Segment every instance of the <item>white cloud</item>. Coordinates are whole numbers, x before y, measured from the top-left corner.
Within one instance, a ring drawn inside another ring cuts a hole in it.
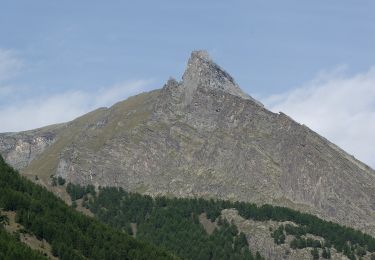
[[[29,86],[18,86],[8,82],[21,73],[24,66],[24,61],[17,56],[15,51],[2,49],[0,47],[0,132],[12,132],[32,129],[52,124],[69,121],[88,112],[100,107],[107,107],[130,96],[146,90],[151,81],[149,80],[141,80],[125,82],[101,89],[87,91],[81,90],[71,91],[67,91],[55,94],[41,94],[43,92]]]
[[[0,128],[0,132],[9,132],[26,130],[57,123],[66,122],[97,108],[110,106],[116,102],[138,93],[144,91],[151,81],[147,80],[138,80],[114,85],[114,86],[92,91],[72,91],[46,96],[34,97],[1,107],[0,114],[1,121]]]
[[[353,76],[345,76],[342,67],[330,73],[323,73],[318,75],[316,79],[301,87],[284,94],[271,96],[262,100],[265,105],[273,111],[277,112],[281,111],[287,114],[299,122],[304,124],[325,137],[359,159],[375,168],[375,66],[366,72],[357,74]]]

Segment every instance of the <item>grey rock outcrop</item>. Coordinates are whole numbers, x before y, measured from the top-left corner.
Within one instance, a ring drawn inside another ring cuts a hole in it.
[[[228,93],[245,99],[249,99],[254,101],[260,103],[252,98],[247,94],[243,92],[230,75],[216,64],[211,59],[206,51],[193,51],[187,65],[187,68],[183,75],[181,84],[183,89],[184,95],[184,101],[185,105],[189,105],[197,88],[204,88],[207,90],[220,90]]]
[[[74,120],[55,130],[53,139],[32,157],[23,156],[25,149],[17,150],[13,144],[24,139],[11,139],[10,135],[2,135],[0,150],[11,164],[16,165],[27,176],[38,175],[47,185],[51,174],[63,176],[70,182],[100,186],[121,186],[128,190],[154,195],[197,196],[264,203],[285,206],[315,214],[323,218],[354,227],[375,235],[375,175],[374,171],[319,135],[285,115],[270,112],[257,101],[241,91],[231,76],[212,61],[205,52],[198,51],[192,54],[181,83],[171,78],[162,89],[134,96],[107,109],[102,108]],[[18,153],[23,160],[13,161]]]
[[[17,169],[22,169],[28,166],[32,160],[36,158],[48,147],[53,144],[56,138],[56,130],[62,127],[62,125],[56,125],[31,131],[16,133],[8,133],[0,134],[0,149],[1,153],[7,162]]]

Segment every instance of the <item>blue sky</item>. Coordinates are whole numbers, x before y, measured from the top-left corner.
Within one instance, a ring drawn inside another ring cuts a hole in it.
[[[170,76],[180,79],[191,51],[195,49],[207,49],[215,61],[231,73],[243,90],[260,99],[271,109],[287,111],[298,121],[307,125],[374,166],[372,150],[366,149],[366,155],[358,154],[369,141],[364,139],[362,147],[353,149],[353,143],[348,145],[343,140],[357,140],[366,129],[375,130],[374,94],[365,105],[360,102],[373,88],[373,67],[375,63],[375,1],[333,0],[301,1],[294,0],[274,1],[68,1],[43,0],[22,1],[0,1],[0,116],[4,123],[0,127],[0,131],[18,131],[58,122],[69,120],[98,106],[109,105],[128,96],[138,92],[161,87]],[[321,104],[317,91],[323,88],[322,97],[333,96],[338,84],[352,84],[347,96],[343,96],[340,105],[330,99]],[[360,123],[361,128],[342,136],[342,128],[353,123],[353,119],[366,115],[368,123],[364,118]],[[338,112],[332,108],[332,103],[348,112],[338,119],[332,120]],[[351,91],[363,93],[352,105],[346,99],[356,96]],[[319,114],[313,111],[318,106],[322,108]],[[368,132],[368,139],[374,137]]]

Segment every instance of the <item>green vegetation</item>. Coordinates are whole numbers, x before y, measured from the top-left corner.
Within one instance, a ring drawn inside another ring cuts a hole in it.
[[[0,214],[0,227],[3,227],[4,225],[9,223],[9,218],[5,215]]]
[[[350,258],[363,256],[366,251],[375,252],[375,238],[356,230],[328,221],[323,220],[313,215],[296,211],[288,208],[265,205],[259,207],[254,204],[242,202],[234,202],[219,200],[206,200],[198,198],[189,199],[158,197],[154,199],[149,196],[129,193],[120,188],[101,188],[99,193],[88,198],[85,194],[83,205],[91,210],[98,219],[118,229],[131,233],[130,223],[137,223],[137,238],[167,248],[183,258],[198,259],[214,255],[220,258],[227,258],[231,256],[239,256],[243,251],[235,249],[232,242],[243,235],[233,233],[232,238],[229,230],[235,228],[228,224],[224,224],[218,220],[222,210],[232,208],[237,209],[242,217],[258,221],[265,221],[270,220],[282,222],[290,221],[298,225],[283,225],[271,233],[276,244],[283,244],[287,235],[295,236],[291,243],[291,248],[312,248],[315,256],[318,247],[323,249],[322,257],[330,259],[330,248],[333,247]],[[206,213],[211,222],[216,220],[219,227],[212,235],[207,235],[197,217],[202,213]],[[318,240],[307,238],[307,233],[324,238],[323,244]],[[226,241],[220,243],[218,237],[222,237],[220,241]],[[81,187],[79,189],[86,190]],[[215,243],[219,243],[216,247]]]
[[[313,248],[315,249],[311,250],[311,252],[313,259],[319,259],[319,250],[318,252],[317,248]]]
[[[3,161],[0,155],[0,208],[6,211],[12,211],[16,212],[16,222],[20,223],[28,233],[32,234],[39,239],[45,239],[52,247],[52,253],[61,259],[135,259],[174,259],[166,251],[159,249],[144,242],[137,241],[128,235],[107,226],[92,218],[82,215],[71,208],[44,188],[34,184],[21,176]],[[8,244],[3,242],[4,250],[0,250],[6,252],[16,243]],[[14,257],[13,259],[31,259],[28,257]],[[23,252],[21,249],[16,252]]]
[[[217,211],[211,207],[215,202],[201,199],[194,200],[186,199],[168,199],[164,197],[159,197],[155,199],[148,196],[133,193],[129,193],[120,188],[101,188],[98,196],[93,195],[84,203],[100,220],[124,232],[132,233],[131,223],[136,224],[136,237],[141,240],[149,242],[167,249],[184,259],[256,259],[249,250],[247,240],[244,234],[239,232],[235,226],[222,219],[217,220],[218,227],[210,236],[200,223],[199,218],[200,214],[205,212],[211,220],[215,220],[219,215]],[[77,189],[84,190],[80,185]],[[261,259],[259,254],[257,259]]]
[[[285,235],[290,235],[294,236],[293,240],[291,241],[290,246],[293,249],[314,248],[310,251],[314,259],[319,259],[319,253],[318,248],[322,248],[322,258],[327,259],[331,259],[331,254],[330,249],[332,244],[329,240],[325,240],[324,243],[318,240],[305,237],[309,233],[307,228],[303,226],[296,226],[288,224],[284,225],[280,225],[276,230],[272,232],[271,236],[273,237],[276,244],[281,244],[285,243]],[[355,254],[360,258],[366,255],[366,251],[367,245],[363,247],[358,244],[351,245],[349,240],[338,250],[345,255],[350,259],[356,259]]]
[[[42,255],[43,254],[39,252],[31,249],[21,242],[19,240],[16,236],[10,234],[6,231],[2,225],[0,225],[0,259],[19,259],[42,260],[46,260],[47,258]]]
[[[85,187],[80,185],[74,185],[70,183],[67,186],[66,190],[67,192],[70,196],[72,200],[73,201],[83,198],[85,195],[90,193],[93,195],[95,195],[95,189],[93,185],[89,185]]]
[[[328,221],[323,220],[311,214],[303,213],[290,209],[282,207],[277,207],[266,205],[259,207],[255,205],[241,202],[232,203],[232,207],[236,208],[243,217],[258,220],[271,220],[283,222],[284,221],[291,221],[297,224],[299,226],[285,225],[285,233],[297,237],[292,242],[292,248],[296,244],[298,248],[307,247],[318,247],[319,241],[313,241],[301,238],[303,236],[310,234],[324,238],[325,243],[324,246],[328,248],[332,246],[339,252],[341,252],[351,259],[357,254],[356,247],[366,248],[370,252],[375,252],[375,239],[370,236],[352,228],[347,227]],[[302,246],[298,244],[302,242]]]
[[[244,218],[259,221],[273,220],[281,222],[292,221],[297,225],[283,225],[271,233],[276,243],[283,244],[287,235],[295,236],[290,245],[294,248],[312,248],[311,253],[315,259],[322,250],[321,256],[328,260],[331,256],[330,248],[333,247],[351,259],[364,256],[367,251],[375,253],[375,239],[359,231],[320,219],[312,215],[281,207],[266,205],[260,207],[249,203],[197,199],[185,199],[158,197],[154,199],[149,196],[129,193],[120,188],[102,188],[97,194],[93,186],[83,187],[78,185],[68,184],[66,189],[74,201],[83,198],[83,205],[91,210],[99,220],[109,224],[113,229],[77,212],[45,189],[28,181],[7,165],[0,156],[0,209],[16,212],[16,221],[22,225],[25,230],[39,239],[45,239],[52,247],[52,253],[61,259],[163,259],[174,258],[164,250],[151,246],[148,242],[174,252],[178,256],[188,259],[261,259],[259,252],[254,255],[249,251],[246,236],[238,231],[234,225],[220,218],[220,214],[223,209],[236,208]],[[0,215],[0,259],[26,258],[31,259],[44,259],[43,255],[27,247],[19,241],[17,237],[6,232],[3,227],[7,220],[6,216]],[[206,213],[209,220],[215,221],[216,229],[209,235],[200,222],[201,213]],[[324,238],[324,243],[307,237],[308,233]],[[142,242],[137,241],[129,236],[133,231]],[[65,185],[62,180],[56,179],[56,185]]]
[[[301,249],[308,247],[317,248],[321,248],[322,246],[320,241],[319,240],[315,240],[311,238],[297,237],[292,240],[290,244],[291,248],[296,249],[296,248]]]
[[[284,244],[285,240],[284,227],[282,224],[280,227],[273,232],[272,232],[271,236],[274,238],[274,242],[279,245],[282,244]]]
[[[66,180],[60,176],[58,177],[57,178],[52,175],[51,176],[51,180],[52,178],[51,182],[52,186],[56,186],[58,185],[63,186],[65,184]],[[35,176],[35,180],[39,180],[37,178],[39,177]]]
[[[330,249],[326,248],[324,248],[322,252],[322,258],[327,259],[331,259],[331,254]]]
[[[370,243],[368,245],[366,242],[364,247],[360,245],[357,239],[357,243],[351,245],[352,241],[356,241],[354,239],[345,241],[343,241],[341,245],[336,237],[332,233],[329,237],[334,240],[327,239],[328,235],[326,235],[324,243],[318,240],[310,238],[306,238],[306,234],[311,234],[307,226],[296,226],[288,224],[286,225],[280,225],[279,228],[272,232],[272,236],[276,244],[283,244],[285,241],[285,235],[293,235],[294,237],[289,246],[294,249],[313,248],[311,252],[314,259],[318,259],[317,256],[318,248],[322,248],[322,258],[327,259],[331,259],[331,254],[330,249],[333,241],[333,245],[337,250],[345,255],[350,259],[356,259],[355,256],[362,257],[366,254],[366,249],[369,250],[369,246],[373,242],[373,238],[366,236],[368,235],[363,234],[365,242],[366,241]],[[345,234],[345,232],[349,232],[348,237],[352,234],[355,239],[358,231],[348,230],[344,227],[339,228],[341,229],[336,229],[336,232],[342,232],[340,234]]]
[[[271,234],[274,239],[275,243],[279,244],[283,244],[285,241],[285,235],[293,235],[294,237],[289,246],[294,249],[313,248],[311,252],[313,259],[319,259],[319,254],[317,248],[322,248],[322,258],[326,259],[330,259],[331,257],[330,247],[332,246],[331,240],[327,239],[323,243],[318,240],[310,238],[306,238],[306,234],[311,234],[306,226],[296,226],[288,224],[284,225],[281,225]],[[368,251],[368,246],[366,243],[365,247],[361,246],[359,243],[351,245],[350,243],[355,240],[347,240],[342,246],[336,241],[338,240],[333,240],[335,245],[339,244],[339,247],[335,246],[337,250],[345,255],[350,259],[356,259],[355,254],[359,257],[363,257],[366,253],[366,248]],[[344,233],[345,232],[351,232],[343,228],[338,230]],[[366,241],[372,243],[372,238]],[[366,237],[365,240],[368,239],[366,234],[362,234]],[[356,230],[353,234],[356,235]],[[333,237],[333,235],[330,236]]]
[[[64,185],[66,181],[65,182],[65,178],[64,180],[60,175],[57,179],[58,186],[59,184],[60,186]]]

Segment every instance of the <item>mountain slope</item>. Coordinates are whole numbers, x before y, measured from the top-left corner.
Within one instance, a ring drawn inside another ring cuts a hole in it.
[[[53,142],[43,142],[43,148],[26,167],[22,167],[22,173],[33,178],[38,173],[40,182],[49,185],[51,174],[65,178],[68,182],[101,186],[120,186],[128,190],[154,195],[197,196],[254,202],[285,206],[315,214],[323,218],[354,227],[375,235],[375,175],[374,171],[319,135],[285,115],[272,113],[261,104],[241,91],[231,76],[212,61],[205,52],[193,52],[181,82],[171,79],[162,89],[132,97],[107,109],[100,109],[53,129],[42,129],[38,133],[4,134],[0,136],[0,151],[10,163],[21,149],[17,142],[25,135],[29,135],[36,139],[41,136],[53,134]]]
[[[93,219],[83,215],[77,212],[44,188],[32,183],[21,176],[5,163],[0,155],[0,210],[7,212],[16,212],[16,221],[23,226],[25,232],[32,234],[38,239],[47,241],[52,247],[52,254],[60,259],[171,259],[175,258],[163,250],[142,242],[137,241],[128,235],[113,229]]]
[[[140,239],[168,249],[184,259],[211,259],[236,259],[253,259],[248,249],[255,253],[255,259],[259,259],[264,256],[268,259],[311,259],[314,247],[324,259],[324,251],[334,259],[355,259],[355,255],[364,259],[375,259],[375,238],[353,229],[319,219],[315,216],[285,208],[263,205],[259,207],[253,204],[218,200],[205,200],[201,198],[170,198],[157,196],[153,198],[149,196],[126,192],[121,188],[101,187],[97,193],[91,188],[68,184],[67,189],[73,200],[83,197],[82,205],[91,211],[100,220],[118,229],[129,230],[128,232]]]

